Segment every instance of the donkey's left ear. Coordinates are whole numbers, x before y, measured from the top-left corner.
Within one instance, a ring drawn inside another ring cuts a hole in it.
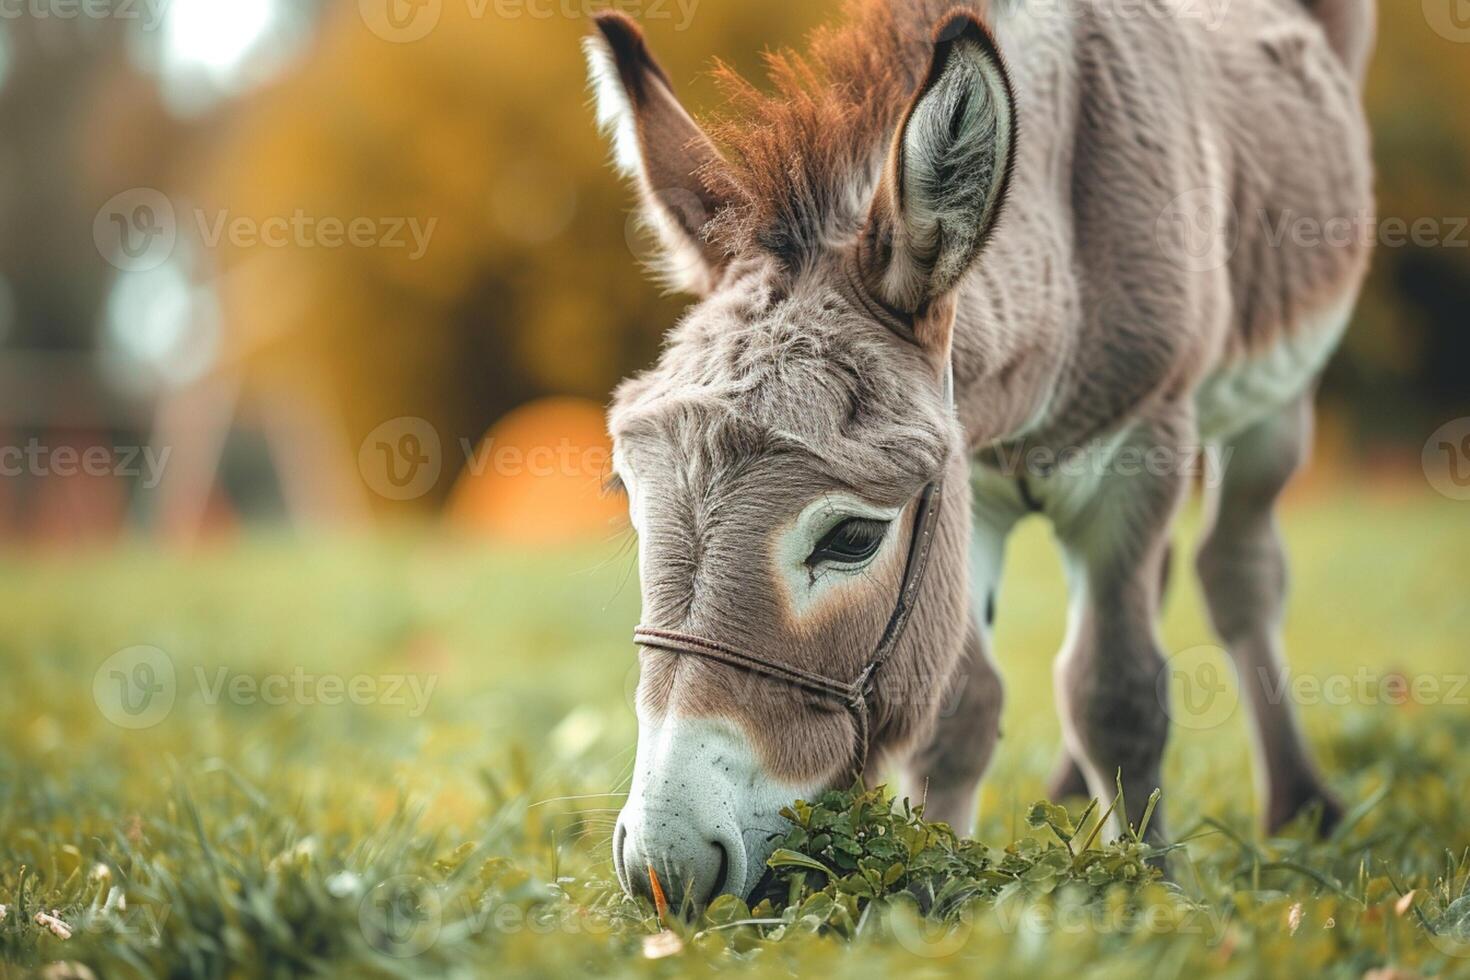
[[[946,316],[949,298],[982,249],[1002,208],[1014,158],[1015,100],[1009,77],[991,33],[969,13],[955,13],[946,18],[937,29],[930,71],[899,126],[859,245],[858,262],[863,283],[876,300],[911,321],[922,336],[925,319],[933,315]]]
[[[658,266],[663,279],[676,288],[699,295],[709,291],[727,258],[704,239],[705,226],[725,204],[709,187],[710,170],[725,165],[716,148],[675,96],[669,78],[651,54],[640,29],[632,19],[616,11],[604,11],[594,16],[595,29],[583,43],[595,96],[599,123],[611,136],[616,166],[624,175],[634,179],[641,198],[641,216],[659,237],[662,252]]]

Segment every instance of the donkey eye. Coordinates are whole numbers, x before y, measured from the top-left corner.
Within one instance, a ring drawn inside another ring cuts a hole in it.
[[[886,521],[855,517],[846,519],[834,527],[823,537],[806,561],[809,567],[825,562],[844,564],[858,564],[866,561],[874,555],[885,537],[888,525]]]

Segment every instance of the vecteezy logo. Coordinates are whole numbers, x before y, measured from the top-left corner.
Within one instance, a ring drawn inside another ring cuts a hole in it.
[[[1470,958],[1470,896],[1462,895],[1451,903],[1434,921],[1427,923],[1430,942],[1444,954],[1461,959]]]
[[[1163,9],[1172,17],[1192,20],[1202,23],[1206,30],[1213,31],[1220,29],[1224,21],[1230,0],[1166,0]]]
[[[403,501],[419,498],[432,490],[437,483],[442,469],[442,454],[440,438],[434,427],[423,418],[401,417],[384,423],[373,430],[364,441],[359,451],[359,469],[370,488],[385,499]]]
[[[898,907],[888,913],[885,923],[893,937],[909,953],[929,959],[948,958],[963,951],[970,939],[974,929],[974,916],[969,906],[964,906],[957,922],[938,922],[903,907]]]
[[[1422,0],[1424,16],[1431,29],[1447,40],[1458,43],[1470,43],[1470,0]]]
[[[399,875],[381,882],[364,897],[359,907],[359,924],[364,936],[373,948],[394,958],[407,958],[419,955],[430,948],[437,940],[442,925],[442,903],[437,892],[429,882],[415,875]]]
[[[1155,236],[1158,246],[1171,261],[1188,272],[1206,272],[1220,269],[1229,262],[1238,244],[1239,220],[1232,204],[1219,188],[1201,187],[1186,192],[1173,199],[1158,216],[1155,227]]]
[[[150,646],[135,646],[120,651],[107,658],[94,674],[93,683],[94,701],[103,715],[111,722],[123,728],[136,730],[151,727],[162,721],[171,711],[177,692],[177,675],[171,658],[160,649]]]
[[[385,40],[396,43],[408,43],[419,40],[428,35],[438,24],[442,10],[442,0],[359,0],[359,12],[365,23],[374,34]]]
[[[1184,728],[1199,730],[1213,729],[1228,721],[1238,705],[1238,690],[1233,677],[1234,671],[1226,653],[1218,647],[1206,645],[1186,649],[1168,658],[1156,677],[1158,699],[1174,723]]]
[[[1458,500],[1470,500],[1470,418],[1460,418],[1444,424],[1429,438],[1423,449],[1422,464],[1426,477],[1433,488],[1444,496]]]
[[[136,188],[115,195],[100,208],[94,219],[93,231],[94,243],[104,259],[120,270],[128,272],[148,271],[161,265],[171,256],[177,240],[177,225],[172,202],[162,192],[149,188]]]

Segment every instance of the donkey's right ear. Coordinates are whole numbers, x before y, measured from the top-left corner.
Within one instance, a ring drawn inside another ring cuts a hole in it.
[[[598,122],[612,140],[617,169],[636,181],[642,202],[642,215],[661,241],[662,253],[658,271],[671,286],[698,295],[709,293],[727,257],[706,241],[703,230],[725,203],[708,187],[709,170],[724,164],[715,146],[675,97],[667,75],[650,54],[640,29],[632,19],[616,11],[603,11],[594,17],[595,31],[583,42],[591,81],[595,94]]]
[[[1005,199],[1015,153],[1015,98],[1008,74],[993,36],[972,12],[958,10],[945,18],[936,31],[930,70],[897,129],[859,246],[858,264],[867,292],[894,313],[914,320],[917,335],[931,332],[920,328],[937,322],[946,344],[952,316],[930,316],[933,311],[953,310],[948,300],[985,245]]]

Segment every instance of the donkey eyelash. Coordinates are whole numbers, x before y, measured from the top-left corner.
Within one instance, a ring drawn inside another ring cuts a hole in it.
[[[866,574],[878,560],[876,554],[860,564],[842,564],[823,562],[813,565],[804,565],[804,570],[807,575],[807,584],[809,588],[814,588],[825,579],[834,576],[842,578],[855,578]]]
[[[835,564],[851,569],[866,566],[876,555],[887,535],[890,521],[862,516],[850,516],[844,518],[829,528],[817,542],[806,561],[808,565]]]

